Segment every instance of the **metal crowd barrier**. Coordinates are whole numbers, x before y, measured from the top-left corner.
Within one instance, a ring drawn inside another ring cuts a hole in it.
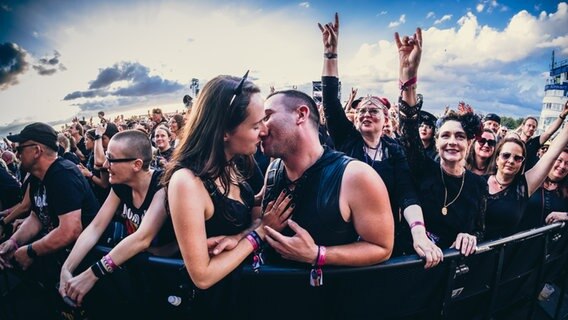
[[[568,228],[561,222],[500,239],[479,244],[476,254],[466,258],[453,249],[444,250],[444,261],[434,268],[425,270],[423,261],[417,255],[396,257],[378,265],[354,268],[340,267],[324,267],[324,286],[312,288],[309,284],[309,268],[263,265],[257,274],[248,265],[244,266],[236,294],[239,308],[234,312],[235,318],[252,319],[533,319],[535,314],[538,295],[545,281],[566,282],[566,266],[568,259]],[[107,310],[124,310],[123,314],[112,312],[117,318],[188,319],[191,315],[191,303],[199,291],[194,289],[182,260],[161,258],[142,254],[130,260],[123,268],[98,282],[86,298],[85,307],[90,315],[89,319],[109,318]],[[111,249],[98,246],[90,253],[90,261],[85,261],[84,269]],[[563,298],[559,299],[554,318],[558,318]],[[564,286],[560,294],[564,295]]]

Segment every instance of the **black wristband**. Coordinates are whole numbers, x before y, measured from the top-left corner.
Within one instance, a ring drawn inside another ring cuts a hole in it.
[[[95,140],[101,139],[103,137],[101,135],[95,134],[94,139]]]
[[[30,243],[27,247],[27,251],[26,251],[28,256],[33,259],[35,259],[37,256],[37,254],[33,248],[31,244]]]
[[[329,59],[336,59],[338,57],[337,53],[336,53],[326,52],[328,53],[324,53],[324,58]]]

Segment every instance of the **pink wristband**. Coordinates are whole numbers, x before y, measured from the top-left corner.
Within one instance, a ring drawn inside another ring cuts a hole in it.
[[[108,265],[113,271],[119,267],[114,263],[114,262],[109,254],[108,254],[103,257]]]
[[[252,235],[250,235],[250,234],[246,236],[246,239],[250,242],[253,247],[253,251],[257,251],[260,246],[257,242]]]
[[[424,222],[420,221],[415,221],[410,224],[410,229],[411,229],[415,227],[420,225],[421,226],[425,227],[425,226]]]
[[[318,258],[316,264],[318,266],[322,266],[325,264],[326,256],[326,247],[324,246],[320,246],[319,249],[319,253]]]
[[[399,80],[399,87],[401,90],[405,90],[409,87],[417,83],[417,77],[413,77],[405,82],[401,82],[403,81]]]

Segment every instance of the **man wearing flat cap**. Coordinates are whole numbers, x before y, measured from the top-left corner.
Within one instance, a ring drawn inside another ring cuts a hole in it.
[[[484,129],[488,129],[491,130],[497,135],[499,134],[499,130],[501,121],[501,119],[498,115],[493,113],[489,113],[484,117],[483,122]]]
[[[58,267],[66,255],[66,249],[72,245],[86,226],[98,211],[98,205],[89,185],[76,166],[71,162],[57,156],[57,133],[51,126],[40,122],[27,125],[19,134],[8,136],[9,140],[18,144],[16,148],[18,157],[24,170],[36,178],[36,183],[31,184],[29,194],[31,202],[31,213],[21,226],[10,238],[0,245],[0,269],[12,267],[12,257],[24,271],[32,266],[31,272],[49,285],[54,284],[58,279]]]
[[[437,161],[438,155],[436,147],[435,135],[435,131],[437,119],[434,115],[426,111],[421,110],[420,114],[420,118],[419,135],[423,145],[425,154],[433,160]]]

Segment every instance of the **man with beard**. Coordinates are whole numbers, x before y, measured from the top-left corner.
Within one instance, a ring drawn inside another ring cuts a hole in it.
[[[394,230],[393,221],[388,195],[384,184],[378,174],[368,164],[355,160],[321,145],[318,137],[319,115],[315,102],[308,95],[296,90],[276,91],[269,95],[265,103],[265,123],[268,131],[261,136],[263,150],[268,157],[278,158],[268,168],[265,185],[266,189],[263,201],[263,209],[284,190],[291,194],[295,207],[292,220],[288,221],[288,227],[281,233],[267,227],[267,243],[286,259],[314,265],[319,268],[322,264],[333,265],[361,266],[376,264],[389,258],[393,249]],[[311,279],[316,282],[320,279]]]

